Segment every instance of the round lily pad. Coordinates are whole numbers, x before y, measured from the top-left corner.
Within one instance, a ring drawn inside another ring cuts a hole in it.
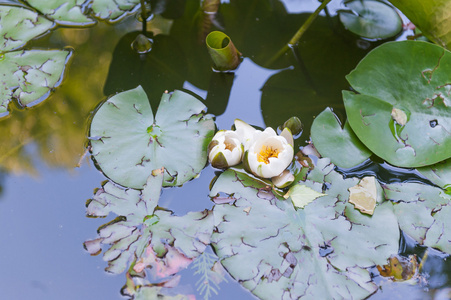
[[[344,3],[351,10],[343,10],[339,12],[339,18],[342,23],[347,29],[361,37],[372,39],[383,39],[395,36],[401,32],[402,28],[402,20],[394,8],[382,2],[373,0],[355,0]]]
[[[404,167],[417,167],[434,164],[451,156],[451,94],[451,53],[439,46],[424,42],[417,41],[387,42],[369,53],[346,78],[357,93],[347,91],[343,92],[344,102],[349,123],[359,139],[374,153],[394,165]]]
[[[372,153],[362,144],[350,127],[348,121],[345,124],[343,129],[338,118],[329,107],[327,108],[315,118],[311,128],[311,137],[315,147],[323,157],[328,157],[336,165],[343,168],[351,168],[361,163],[370,157]]]
[[[110,98],[100,106],[93,118],[90,129],[90,135],[93,158],[104,174],[116,183],[128,187],[141,189],[152,170],[164,167],[165,173],[163,185],[168,186],[181,185],[196,176],[205,166],[207,158],[207,146],[213,136],[215,126],[211,116],[203,113],[205,106],[193,96],[181,91],[163,94],[158,110],[154,119],[147,95],[141,86],[134,89],[120,93]]]

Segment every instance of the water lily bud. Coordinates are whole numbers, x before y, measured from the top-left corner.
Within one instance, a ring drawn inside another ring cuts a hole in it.
[[[286,169],[279,175],[271,178],[272,182],[276,187],[280,188],[284,188],[288,186],[293,182],[295,178],[293,174],[288,170]]]
[[[241,142],[238,136],[234,131],[226,130],[222,130],[217,132],[210,143],[208,147],[208,157],[210,162],[213,167],[218,168],[225,168],[239,164],[241,162],[244,150]]]
[[[291,132],[295,136],[302,132],[303,128],[303,125],[299,118],[295,117],[292,117],[286,121],[283,125],[283,128],[288,128]]]
[[[132,43],[132,47],[136,52],[141,54],[150,52],[152,48],[153,42],[153,40],[149,38],[142,34],[139,34],[136,38]]]
[[[282,136],[278,136],[272,128],[268,127],[262,132],[258,132],[254,134],[252,142],[250,146],[246,157],[249,168],[254,175],[264,178],[271,178],[279,175],[289,166],[293,159],[294,153],[293,146],[288,142],[286,138]]]

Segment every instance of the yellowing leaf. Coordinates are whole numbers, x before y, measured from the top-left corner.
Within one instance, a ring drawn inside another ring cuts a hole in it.
[[[289,190],[284,196],[285,200],[286,199],[291,196],[291,199],[295,207],[299,208],[303,208],[314,200],[319,197],[325,196],[327,194],[324,194],[317,192],[310,188],[304,185],[298,184],[297,184],[292,187]]]
[[[413,278],[418,272],[418,267],[416,255],[409,255],[408,258],[396,255],[390,258],[388,264],[383,266],[377,266],[381,276],[386,277],[390,277],[394,281],[405,281]]]
[[[349,202],[354,204],[355,208],[360,210],[363,214],[364,213],[371,215],[373,214],[376,204],[377,194],[377,190],[375,177],[364,177],[356,186],[349,188],[350,195]]]
[[[396,108],[393,108],[391,114],[392,118],[400,125],[403,126],[407,123],[408,119],[408,118],[405,112],[400,109]]]

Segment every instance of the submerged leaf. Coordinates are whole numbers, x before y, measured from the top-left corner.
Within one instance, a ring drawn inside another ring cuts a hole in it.
[[[216,205],[213,210],[216,228],[212,236],[213,246],[225,269],[246,288],[262,299],[296,299],[306,295],[311,299],[354,298],[364,298],[376,291],[376,285],[372,283],[367,268],[377,264],[384,264],[389,257],[397,252],[399,235],[396,222],[391,203],[387,202],[379,206],[372,218],[355,211],[347,201],[349,194],[346,189],[356,184],[354,179],[343,179],[341,175],[333,171],[333,166],[323,159],[318,161],[318,165],[310,174],[305,184],[318,192],[325,185],[330,186],[326,195],[312,202],[301,210],[295,210],[291,202],[277,198],[264,184],[246,175],[229,169],[218,178],[210,192],[213,197],[220,193],[226,193],[233,199],[232,203]]]
[[[107,177],[123,186],[141,189],[152,169],[165,168],[165,175],[164,186],[170,186],[181,185],[196,176],[205,166],[207,159],[207,147],[214,133],[214,123],[210,115],[205,115],[203,111],[205,107],[201,102],[192,96],[181,91],[176,91],[171,94],[163,94],[158,110],[154,119],[148,98],[141,86],[132,90],[120,93],[107,100],[98,110],[92,120],[90,132],[93,158]]]
[[[25,45],[28,41],[45,33],[55,26],[53,23],[35,12],[23,7],[14,6],[0,5],[0,53],[17,49]]]
[[[54,88],[58,86],[62,79],[65,66],[70,56],[71,52],[62,50],[32,50],[28,51],[19,51],[4,53],[2,59],[0,59],[0,116],[6,115],[9,102],[13,99],[17,99],[20,106],[27,107],[32,106],[46,99],[50,94]]]
[[[202,297],[203,295],[203,299],[210,299],[214,294],[218,295],[219,287],[219,283],[222,281],[227,281],[224,277],[224,270],[218,262],[218,258],[214,255],[207,252],[203,252],[193,263],[192,268],[196,269],[193,275],[202,276],[196,283],[197,290]]]
[[[348,120],[353,130],[361,141],[374,153],[395,166],[410,167],[417,167],[434,164],[451,156],[451,112],[448,108],[451,104],[450,91],[451,74],[449,70],[451,66],[451,53],[436,45],[417,41],[388,42],[369,53],[347,77],[352,87],[357,93],[344,91],[343,96]],[[400,112],[396,113],[396,123],[393,117],[393,108],[401,109],[407,115],[403,117]]]

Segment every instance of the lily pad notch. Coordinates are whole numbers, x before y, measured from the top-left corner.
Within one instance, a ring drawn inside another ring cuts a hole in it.
[[[119,93],[110,98],[99,107],[92,120],[90,128],[90,141],[92,158],[100,170],[113,181],[123,186],[138,189],[142,189],[151,171],[163,167],[165,171],[163,186],[179,186],[196,176],[205,167],[207,159],[207,146],[214,134],[215,126],[211,115],[205,114],[205,107],[203,103],[190,94],[177,90],[172,93],[163,93],[159,107],[154,118],[146,93],[140,85],[134,89]]]

